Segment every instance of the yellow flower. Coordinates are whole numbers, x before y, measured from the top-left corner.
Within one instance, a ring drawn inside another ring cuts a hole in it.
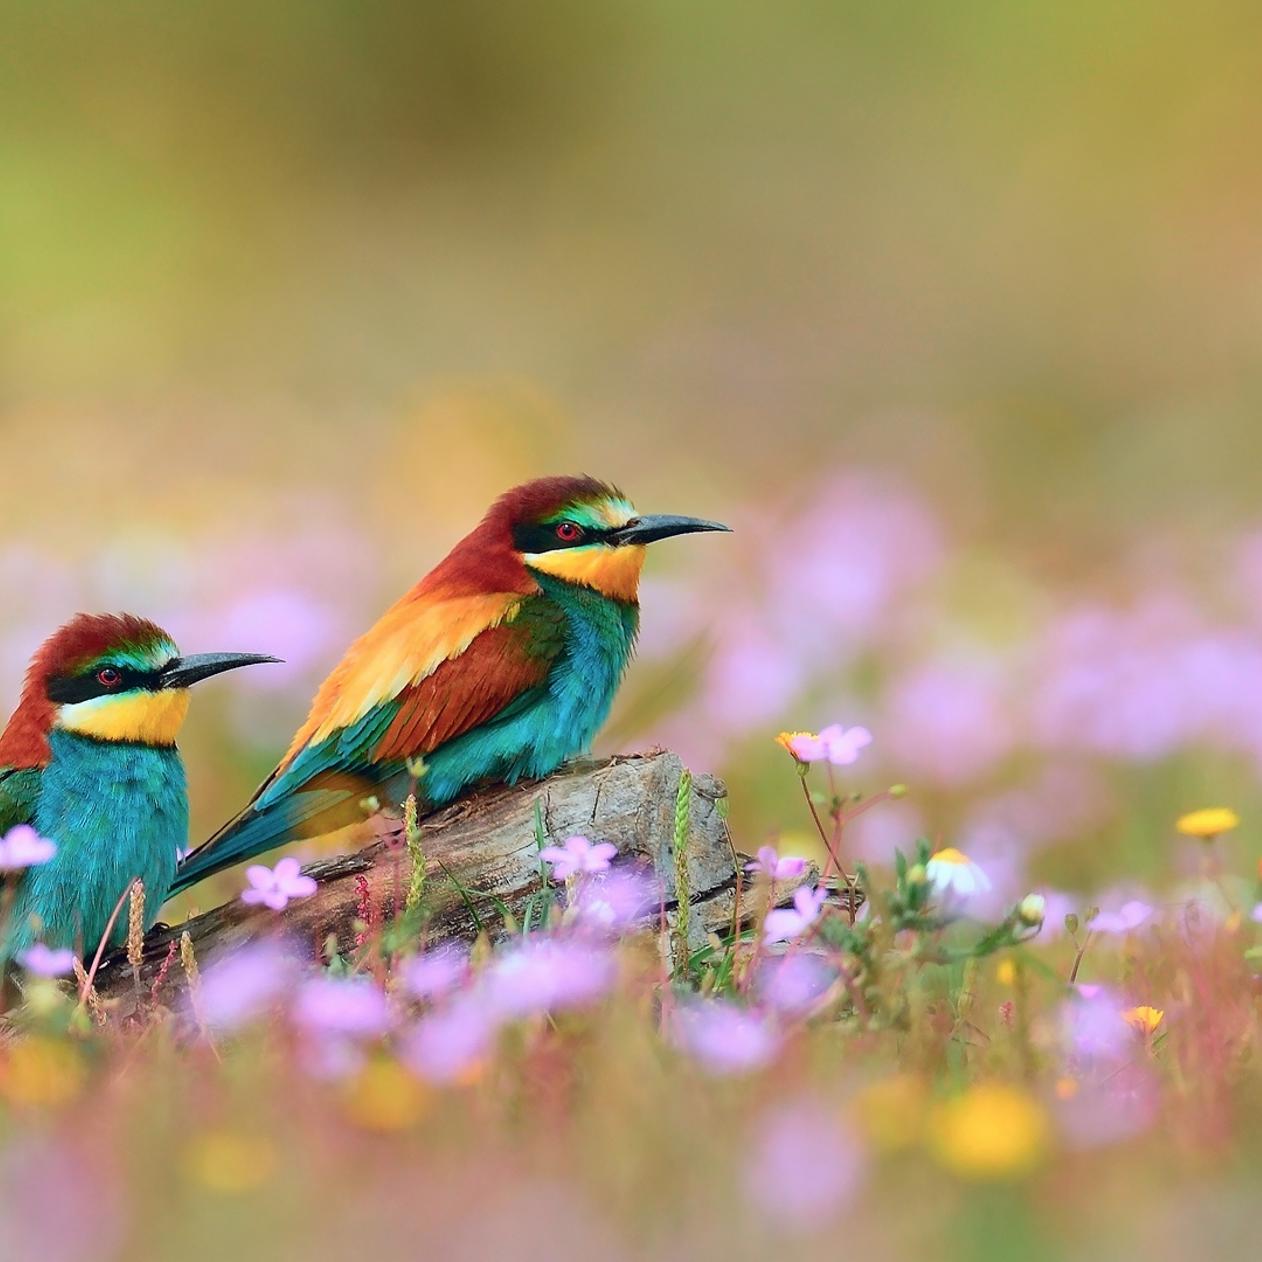
[[[775,738],[777,743],[799,761],[798,757],[793,747],[793,741],[800,739],[818,740],[818,735],[805,731],[782,731]]]
[[[1236,812],[1228,808],[1207,808],[1183,814],[1176,822],[1176,830],[1182,834],[1206,840],[1210,840],[1239,826],[1240,819]]]
[[[924,1130],[928,1092],[924,1080],[912,1074],[901,1073],[869,1083],[857,1094],[852,1105],[859,1125],[876,1148],[886,1152],[905,1150],[918,1142]]]
[[[269,1179],[275,1167],[276,1157],[274,1147],[266,1137],[227,1130],[211,1130],[194,1137],[184,1155],[184,1166],[189,1177],[216,1192],[238,1194],[257,1188]]]
[[[931,1116],[929,1136],[931,1151],[943,1166],[961,1177],[981,1180],[1010,1178],[1028,1173],[1038,1164],[1048,1144],[1049,1125],[1046,1113],[1037,1101],[1020,1089],[1000,1083],[984,1083],[969,1088],[964,1093],[937,1106]]]
[[[379,1059],[370,1062],[352,1079],[345,1091],[343,1102],[346,1113],[352,1122],[368,1130],[387,1131],[405,1130],[415,1124],[424,1113],[428,1104],[428,1092],[422,1084],[393,1060]]]
[[[0,1091],[10,1103],[21,1106],[54,1107],[65,1104],[77,1097],[83,1087],[86,1075],[84,1063],[78,1051],[69,1043],[42,1036],[34,1036],[14,1043],[0,1070]]]
[[[1164,1011],[1145,1005],[1135,1007],[1123,1013],[1124,1019],[1141,1034],[1150,1037],[1156,1030],[1164,1018]]]
[[[1004,986],[1011,986],[1015,983],[1017,974],[1016,965],[1012,959],[1006,957],[997,964],[995,973],[997,981]]]

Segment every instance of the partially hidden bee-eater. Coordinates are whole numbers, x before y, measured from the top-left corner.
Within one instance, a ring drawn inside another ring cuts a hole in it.
[[[479,783],[541,778],[589,746],[610,708],[632,652],[639,622],[638,585],[647,544],[675,535],[729,529],[718,523],[689,517],[640,515],[617,489],[589,477],[548,477],[512,489],[495,502],[477,527],[352,646],[320,687],[286,754],[243,811],[181,864],[174,883],[177,890],[227,866],[297,838],[325,835],[363,821],[365,798],[396,809],[414,788],[422,811],[441,807]]]
[[[278,659],[254,654],[222,653],[182,657],[170,636],[154,623],[132,615],[80,614],[54,633],[33,656],[18,705],[0,737],[0,833],[24,823],[57,846],[52,859],[9,876],[0,935],[0,964],[34,942],[86,952],[95,950],[120,899],[136,877],[144,881],[146,916],[151,925],[172,884],[179,854],[188,844],[188,808],[185,769],[175,742],[188,710],[190,685],[236,667]],[[123,914],[111,939],[117,945],[126,933],[127,918]]]

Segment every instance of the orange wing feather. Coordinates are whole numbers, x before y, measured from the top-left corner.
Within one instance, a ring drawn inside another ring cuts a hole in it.
[[[376,761],[422,756],[492,718],[523,693],[546,680],[551,658],[523,651],[522,634],[515,624],[502,624],[480,634],[461,655],[446,660],[421,681],[408,687],[400,697],[401,709],[373,752]]]
[[[523,595],[513,592],[456,595],[444,598],[435,593],[422,596],[415,590],[392,607],[372,628],[355,642],[318,690],[309,713],[276,771],[281,773],[304,747],[315,745],[339,729],[349,728],[376,706],[411,692],[451,660],[459,658],[486,632],[514,619],[520,607]]]

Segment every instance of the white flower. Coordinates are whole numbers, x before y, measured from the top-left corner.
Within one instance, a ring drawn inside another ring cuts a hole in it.
[[[1046,899],[1041,895],[1034,892],[1025,896],[1020,903],[1017,910],[1018,918],[1022,924],[1031,927],[1042,926],[1046,915]]]
[[[959,850],[953,847],[948,847],[933,853],[926,866],[926,877],[934,892],[944,903],[961,903],[979,894],[989,891],[991,884],[983,870]]]

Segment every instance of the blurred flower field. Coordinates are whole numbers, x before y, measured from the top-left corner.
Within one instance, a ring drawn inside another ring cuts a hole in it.
[[[316,889],[290,859],[249,868],[243,900],[272,908],[276,932],[217,959],[198,960],[187,937],[163,967],[185,972],[187,996],[174,1012],[138,994],[126,1017],[100,996],[68,952],[28,951],[0,1059],[7,1172],[0,1189],[3,1256],[66,1259],[217,1255],[226,1247],[248,1256],[486,1256],[507,1249],[528,1257],[833,1256],[842,1244],[876,1257],[963,1256],[1175,1255],[1193,1235],[1216,1234],[1216,1256],[1248,1256],[1251,1195],[1258,1168],[1258,976],[1262,957],[1262,875],[1225,869],[1221,844],[1241,823],[1227,807],[1190,812],[1173,825],[1198,848],[1198,878],[1175,899],[1133,897],[1111,911],[1048,890],[1005,904],[985,868],[957,848],[919,842],[856,874],[864,899],[834,898],[852,819],[907,790],[863,794],[865,729],[782,735],[785,787],[800,779],[825,858],[818,885],[807,860],[763,846],[741,875],[751,929],[692,952],[655,932],[661,892],[641,867],[623,867],[612,846],[575,836],[539,851],[547,882],[521,922],[489,926],[472,946],[426,946],[423,886],[396,927],[364,906],[357,949],[313,970],[287,946],[280,912]],[[6,872],[49,859],[28,829],[4,839]]]

